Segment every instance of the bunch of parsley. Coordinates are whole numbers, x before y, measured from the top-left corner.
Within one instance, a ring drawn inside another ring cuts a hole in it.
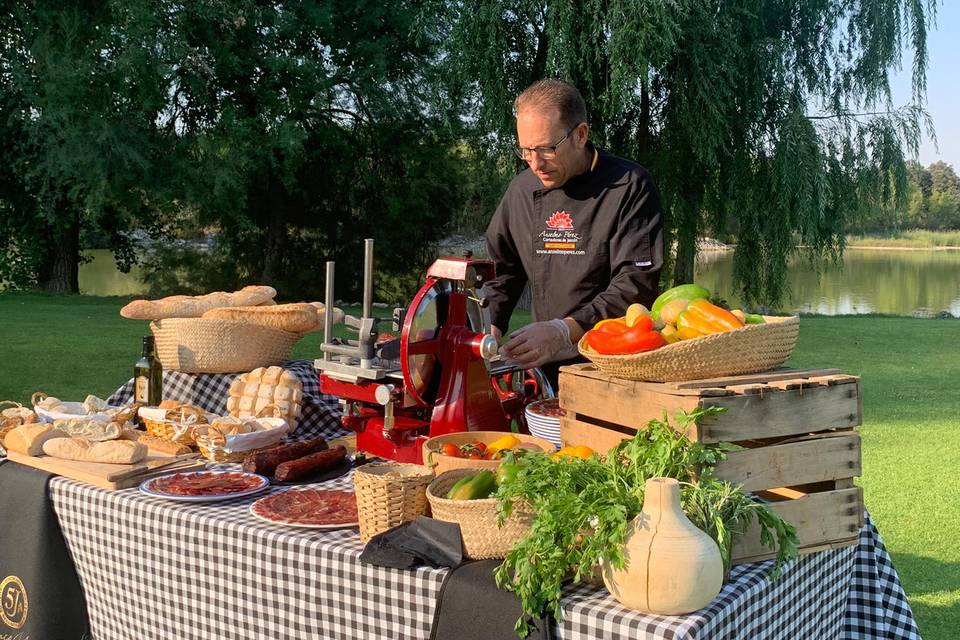
[[[642,509],[646,479],[665,476],[681,481],[681,504],[691,521],[718,542],[725,569],[729,569],[733,539],[756,518],[760,526],[762,542],[779,553],[771,577],[777,577],[781,563],[797,555],[796,530],[739,488],[712,477],[712,470],[723,457],[722,448],[688,441],[682,434],[686,426],[719,409],[706,409],[677,415],[678,430],[671,428],[665,420],[652,420],[644,430],[610,450],[605,460],[596,455],[587,460],[571,459],[556,460],[544,455],[525,455],[518,459],[519,471],[513,479],[500,485],[496,494],[501,522],[509,516],[514,499],[524,499],[535,507],[537,514],[529,533],[515,545],[495,572],[498,586],[515,592],[520,598],[524,612],[514,628],[522,638],[529,633],[528,619],[550,612],[559,620],[563,585],[568,581],[580,582],[592,573],[603,558],[621,570],[624,566],[623,544],[630,522]]]

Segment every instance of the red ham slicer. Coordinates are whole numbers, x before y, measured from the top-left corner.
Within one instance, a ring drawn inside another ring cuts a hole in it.
[[[394,309],[392,319],[373,316],[373,239],[365,240],[364,280],[362,318],[347,316],[347,326],[358,331],[358,339],[336,339],[332,332],[332,313],[325,314],[321,358],[315,361],[322,392],[340,397],[343,410],[342,424],[357,434],[357,449],[382,458],[405,462],[422,463],[422,444],[427,438],[450,433],[481,430],[526,431],[524,408],[529,402],[554,396],[551,386],[539,370],[525,370],[501,361],[480,290],[485,282],[494,277],[494,264],[487,260],[451,257],[437,259],[428,269],[425,281],[407,308]],[[325,308],[334,308],[334,262],[326,262]],[[381,332],[380,325],[390,321],[399,338]]]

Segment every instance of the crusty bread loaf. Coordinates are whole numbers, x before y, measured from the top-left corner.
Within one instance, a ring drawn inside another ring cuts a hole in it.
[[[270,286],[252,285],[232,293],[215,292],[200,296],[172,296],[156,300],[134,300],[121,309],[121,316],[132,319],[147,320],[156,320],[175,317],[185,318],[192,317],[200,317],[208,310],[220,307],[253,306],[261,304],[275,297],[277,291]]]
[[[93,443],[83,438],[55,438],[44,443],[43,452],[51,456],[64,459],[89,462],[116,464],[130,464],[138,462],[147,456],[148,450],[146,445],[128,440],[115,440]]]
[[[315,330],[323,329],[325,316],[325,307],[324,303],[318,302],[311,302],[310,305],[314,307],[317,317],[317,325]],[[343,323],[345,315],[341,309],[334,307],[333,310],[333,324],[339,324]]]
[[[131,429],[125,429],[122,435],[124,439],[144,444],[151,452],[164,455],[183,455],[188,454],[192,451],[189,446],[169,441],[157,436],[150,435],[142,431]]]
[[[7,450],[33,456],[37,456],[43,453],[43,446],[48,440],[67,437],[64,433],[50,424],[25,424],[14,428],[7,433],[4,439],[4,445]]]
[[[54,420],[52,425],[69,437],[82,437],[93,442],[99,442],[118,439],[121,434],[121,425],[115,422],[104,422],[84,417]]]
[[[203,314],[203,318],[210,318],[241,321],[279,329],[293,333],[303,333],[317,328],[318,316],[314,307],[307,303],[292,303],[272,306],[223,307],[210,310]]]

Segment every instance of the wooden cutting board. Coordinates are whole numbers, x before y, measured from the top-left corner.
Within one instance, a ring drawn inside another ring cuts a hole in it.
[[[109,490],[121,489],[135,487],[148,478],[173,472],[193,471],[205,468],[205,461],[196,458],[196,454],[185,456],[164,456],[152,454],[137,464],[111,464],[75,461],[46,456],[31,456],[21,453],[8,451],[8,460],[43,470],[54,474],[84,482]]]

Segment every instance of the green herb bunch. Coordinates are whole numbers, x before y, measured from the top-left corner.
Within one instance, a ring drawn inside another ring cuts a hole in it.
[[[550,612],[559,620],[563,585],[569,580],[580,582],[605,559],[618,569],[624,568],[624,542],[630,522],[642,509],[646,479],[665,476],[682,481],[681,504],[691,521],[718,542],[726,571],[730,565],[732,542],[756,518],[760,526],[762,543],[778,552],[772,577],[779,575],[780,564],[797,554],[797,538],[793,527],[765,508],[738,487],[712,477],[712,470],[724,455],[720,447],[691,442],[682,435],[687,426],[720,409],[702,409],[676,416],[677,430],[662,420],[651,420],[646,428],[609,451],[605,460],[596,455],[587,460],[570,458],[559,460],[536,454],[519,456],[517,475],[500,485],[496,494],[501,524],[510,514],[514,499],[524,499],[538,511],[529,533],[515,545],[495,572],[498,586],[518,593],[524,612],[515,627],[521,638],[529,633],[528,619]]]

